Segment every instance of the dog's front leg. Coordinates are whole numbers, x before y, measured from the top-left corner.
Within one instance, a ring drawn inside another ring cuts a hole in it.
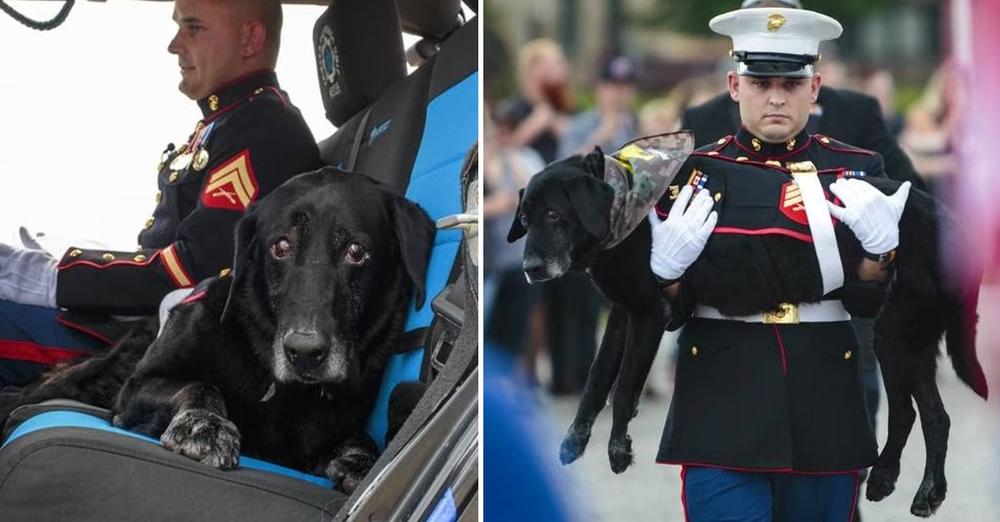
[[[240,435],[234,423],[227,419],[227,412],[222,392],[215,386],[198,382],[180,383],[163,379],[152,378],[135,387],[135,381],[128,382],[120,398],[119,410],[124,413],[115,416],[115,424],[157,437],[167,449],[218,469],[235,469],[239,464]],[[163,428],[164,420],[169,418],[169,423]]]
[[[608,451],[612,472],[622,473],[632,464],[633,458],[630,438],[628,434],[628,423],[637,413],[638,400],[658,349],[663,330],[662,310],[651,305],[639,313],[633,313],[629,319],[630,334],[618,379],[613,406],[613,422]]]
[[[562,443],[560,450],[560,459],[563,464],[568,464],[576,460],[583,454],[590,439],[592,426],[597,416],[606,404],[608,395],[618,373],[627,340],[627,333],[629,326],[629,319],[624,307],[619,304],[612,304],[604,335],[597,356],[591,366],[575,418]]]
[[[356,434],[349,437],[334,450],[332,458],[322,464],[323,468],[322,472],[333,482],[335,488],[348,494],[354,491],[372,467],[377,459],[377,449],[373,440],[367,434]]]

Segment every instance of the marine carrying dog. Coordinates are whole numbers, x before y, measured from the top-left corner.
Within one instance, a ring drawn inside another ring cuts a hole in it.
[[[534,176],[524,191],[507,239],[512,242],[526,235],[523,267],[529,282],[553,279],[571,270],[586,270],[612,306],[601,347],[591,369],[575,419],[561,446],[561,461],[567,465],[581,456],[589,440],[592,426],[616,380],[611,437],[608,450],[612,470],[621,474],[632,462],[631,442],[626,424],[637,412],[638,398],[656,352],[662,329],[674,311],[660,292],[649,266],[651,239],[646,213],[667,189],[690,151],[689,136],[684,133],[640,139],[607,157],[600,150],[554,162]],[[939,249],[955,251],[963,244],[952,215],[925,193],[912,190],[900,222],[898,256],[874,326],[875,344],[889,400],[889,437],[868,479],[867,498],[878,501],[892,492],[899,472],[899,459],[915,417],[911,400],[919,407],[928,454],[924,477],[910,511],[927,517],[945,497],[944,459],[947,449],[948,420],[935,383],[935,362],[942,334],[958,376],[978,394],[986,398],[986,381],[975,354],[975,329],[979,274],[963,280],[943,268]],[[726,315],[734,316],[773,311],[780,302],[815,302],[821,299],[823,286],[815,253],[809,243],[771,235],[712,235],[698,260],[685,272],[685,289],[702,305],[713,306]],[[843,267],[857,267],[861,256],[860,246],[845,226],[836,225]],[[714,178],[711,183],[732,183],[716,210],[721,214],[742,195],[737,185],[755,176],[741,171],[744,177]],[[888,195],[894,193],[901,183],[883,178],[860,178]],[[826,187],[838,174],[819,174]],[[774,255],[747,258],[753,252],[767,252]],[[745,165],[737,168],[767,170],[764,166]],[[629,212],[622,212],[633,199],[637,202]],[[645,191],[655,189],[652,199]]]
[[[237,226],[235,260],[232,273],[200,283],[193,293],[172,311],[161,334],[149,345],[149,331],[138,331],[104,355],[56,371],[24,394],[19,403],[66,396],[101,406],[121,387],[112,409],[114,425],[159,438],[167,449],[223,470],[238,467],[240,453],[330,478],[341,491],[352,492],[376,459],[376,446],[363,429],[378,393],[384,368],[401,335],[412,295],[418,308],[423,303],[425,274],[435,229],[425,211],[368,177],[327,168],[294,177],[250,208]]]

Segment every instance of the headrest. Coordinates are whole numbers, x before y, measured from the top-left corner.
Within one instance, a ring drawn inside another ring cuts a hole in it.
[[[441,41],[461,26],[460,17],[461,9],[460,0],[396,0],[402,21],[402,29],[408,33],[437,41]]]
[[[361,110],[380,97],[386,88],[406,76],[406,69],[399,15],[393,0],[336,0],[319,18],[314,27],[313,37],[321,95],[328,120],[336,126],[340,126]]]

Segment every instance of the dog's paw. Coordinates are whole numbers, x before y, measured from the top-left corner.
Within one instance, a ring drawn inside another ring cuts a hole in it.
[[[573,462],[582,456],[588,444],[591,434],[590,429],[580,429],[575,426],[571,426],[561,444],[560,451],[560,462],[565,465]]]
[[[898,464],[891,466],[882,464],[878,462],[872,467],[867,479],[866,496],[868,500],[877,502],[892,494],[895,488],[895,484],[899,474],[899,468]]]
[[[617,474],[624,472],[633,462],[632,443],[631,437],[627,434],[619,439],[612,439],[609,444],[608,453],[612,471]]]
[[[239,466],[240,435],[235,425],[230,421],[210,411],[202,409],[187,409],[178,412],[160,438],[164,446],[174,452],[219,469],[233,469]]]
[[[941,479],[925,478],[921,483],[915,496],[911,508],[911,513],[916,516],[925,518],[933,515],[946,497],[947,485],[945,481]]]
[[[360,449],[346,452],[329,463],[326,469],[326,474],[334,484],[335,488],[347,494],[352,494],[376,461],[375,456],[366,451]]]

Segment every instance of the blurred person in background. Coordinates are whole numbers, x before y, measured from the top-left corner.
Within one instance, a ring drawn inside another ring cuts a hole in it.
[[[903,128],[903,119],[897,110],[895,104],[895,94],[896,89],[895,80],[891,72],[882,68],[874,68],[862,76],[862,90],[867,94],[877,99],[881,108],[884,121],[891,134],[898,140]]]
[[[559,142],[568,125],[573,106],[566,59],[561,47],[553,40],[543,38],[530,41],[522,46],[518,54],[518,80],[520,95],[510,100],[511,115],[515,125],[511,137],[511,144],[515,146],[528,146],[535,150],[547,164],[557,158]]]
[[[508,229],[517,209],[519,188],[526,186],[531,176],[544,168],[544,162],[537,152],[529,147],[515,145],[512,139],[515,125],[515,108],[511,102],[498,104],[495,117],[485,116],[484,131],[487,138],[484,142],[484,197],[482,207],[485,234],[484,251],[489,262],[485,264],[484,283],[485,289],[483,303],[485,332],[484,337],[492,346],[509,354],[514,368],[533,381],[527,353],[528,330],[526,326],[535,303],[536,288],[528,285],[522,272],[523,241],[508,243],[506,239]]]
[[[957,131],[961,114],[962,96],[959,77],[954,67],[949,64],[944,64],[938,68],[932,76],[920,100],[907,111],[904,128],[900,136],[900,141],[905,150],[910,154],[918,171],[924,178],[933,193],[939,196],[946,188],[947,178],[957,170],[957,159],[952,147],[952,141]]]
[[[641,108],[638,115],[639,125],[639,136],[649,136],[666,133],[674,132],[680,129],[680,119],[681,109],[677,101],[669,96],[652,100],[644,104]]]
[[[614,151],[629,141],[637,138],[637,119],[632,109],[637,93],[636,85],[637,75],[635,63],[626,56],[614,56],[603,63],[595,90],[596,106],[592,109],[573,116],[561,141],[557,158],[562,158],[577,154],[585,154],[591,152],[595,146],[607,151]]]

